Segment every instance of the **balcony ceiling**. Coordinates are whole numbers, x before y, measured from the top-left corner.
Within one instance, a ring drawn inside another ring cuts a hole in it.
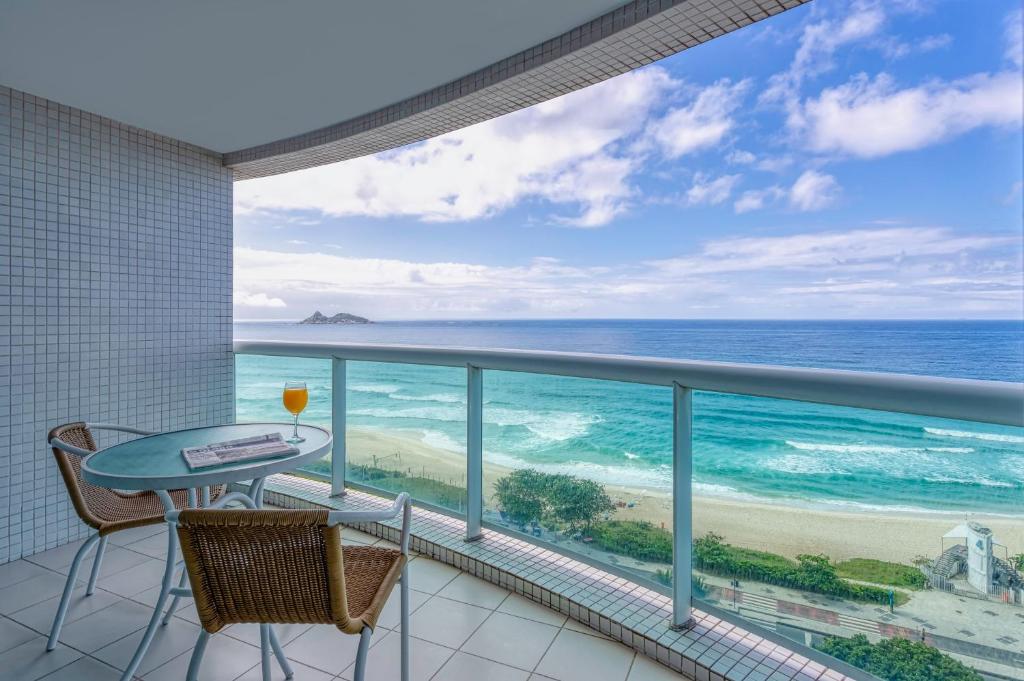
[[[0,84],[219,152],[240,180],[344,160],[421,140],[561,95],[702,43],[795,6],[808,0],[632,0],[624,5],[621,0],[393,0],[389,2],[341,2],[337,0],[183,0],[172,2],[125,0],[10,0],[0,4]]]
[[[220,152],[259,145],[327,126],[389,105],[455,79],[564,32],[621,5],[621,0],[575,0],[566,3],[547,0],[402,0],[387,2],[339,2],[335,0],[304,0],[297,2],[262,0],[161,2],[56,0],[18,1],[0,8],[0,80],[2,84]]]

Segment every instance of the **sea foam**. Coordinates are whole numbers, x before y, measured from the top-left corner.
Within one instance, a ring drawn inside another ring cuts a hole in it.
[[[1024,436],[1020,436],[1005,434],[955,430],[929,427],[924,427],[923,430],[928,434],[947,437],[976,439],[993,442],[998,442],[1016,444],[1024,444]]]

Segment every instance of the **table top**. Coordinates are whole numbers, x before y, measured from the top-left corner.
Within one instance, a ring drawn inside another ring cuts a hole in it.
[[[299,434],[307,441],[294,445],[300,449],[298,454],[254,461],[222,465],[190,471],[181,453],[181,449],[246,437],[277,432],[288,438],[292,433],[292,423],[249,423],[211,426],[161,433],[117,444],[88,456],[83,463],[82,470],[85,480],[97,486],[126,490],[165,490],[216,485],[262,477],[291,470],[324,456],[332,446],[331,431],[315,426],[299,424]]]

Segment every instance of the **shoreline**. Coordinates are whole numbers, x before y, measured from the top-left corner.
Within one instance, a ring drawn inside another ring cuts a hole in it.
[[[952,512],[899,512],[852,509],[835,510],[790,504],[733,499],[701,494],[696,489],[693,496],[693,535],[698,537],[710,532],[722,535],[727,543],[746,548],[773,552],[792,558],[801,553],[824,553],[832,559],[867,558],[910,564],[918,557],[934,558],[955,540],[941,540],[945,533],[964,520],[963,514]],[[416,475],[425,472],[441,481],[460,486],[465,484],[465,455],[425,444],[416,430],[382,430],[352,427],[346,436],[349,463],[373,465],[375,456],[379,466]],[[634,487],[605,484],[605,488],[612,500],[635,504],[632,508],[619,508],[613,515],[614,519],[645,520],[664,527],[671,526],[672,502],[670,493]],[[1010,556],[1024,551],[1024,519],[971,513],[968,518],[989,527]],[[484,461],[485,505],[489,505],[493,481],[513,470]],[[1003,550],[998,546],[996,556],[1003,558]]]

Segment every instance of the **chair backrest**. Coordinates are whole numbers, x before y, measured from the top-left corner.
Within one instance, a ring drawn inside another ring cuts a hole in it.
[[[99,529],[104,522],[93,510],[96,505],[105,506],[107,502],[115,500],[106,498],[116,496],[111,490],[92,485],[83,479],[81,473],[81,456],[52,445],[52,451],[76,512],[82,521],[92,527]],[[76,422],[54,427],[47,436],[47,443],[56,439],[79,449],[95,453],[97,447],[91,431],[84,422]]]
[[[177,516],[178,533],[200,620],[205,630],[213,634],[228,624],[249,622],[334,624],[345,631],[356,634],[361,626],[350,617],[341,542],[341,527],[328,524],[328,511],[242,510],[200,510],[182,510]]]

